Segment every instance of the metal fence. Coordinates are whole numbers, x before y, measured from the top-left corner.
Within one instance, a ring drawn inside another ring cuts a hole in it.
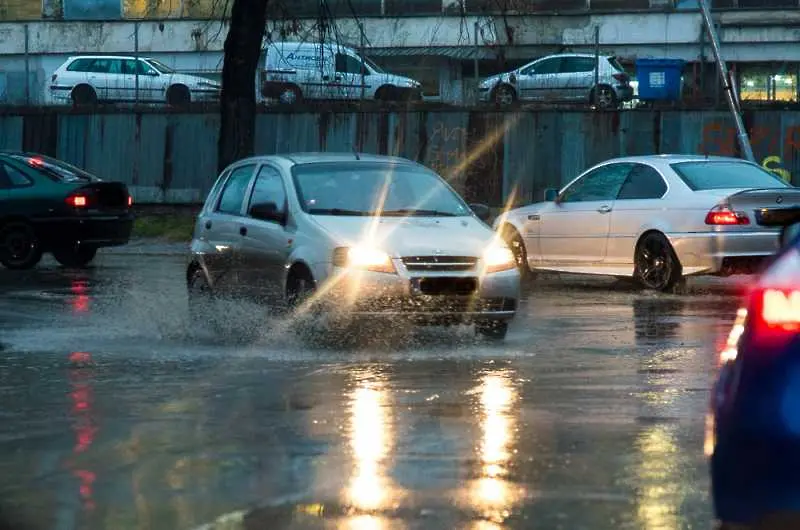
[[[416,160],[442,173],[466,198],[500,207],[513,192],[517,204],[541,199],[544,188],[561,186],[587,167],[614,156],[662,153],[737,154],[736,130],[728,113],[703,111],[551,112],[492,112],[461,110],[401,112],[346,112],[266,113],[257,115],[255,146],[258,154],[310,151],[354,151],[397,155]],[[0,115],[0,149],[22,149],[56,156],[109,179],[119,179],[130,185],[138,203],[200,203],[216,177],[219,118],[216,113],[181,113],[143,112],[92,114],[69,112],[34,111],[21,115]],[[800,111],[763,111],[744,114],[758,162],[797,185],[800,181]]]

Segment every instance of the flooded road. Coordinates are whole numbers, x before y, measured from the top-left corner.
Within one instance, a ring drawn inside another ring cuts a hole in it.
[[[105,254],[90,271],[64,271],[47,262],[33,272],[0,271],[0,502],[24,529],[192,529],[228,514],[228,526],[210,524],[207,528],[529,528],[666,530],[711,527],[707,469],[703,453],[704,418],[717,347],[725,338],[738,302],[734,289],[699,286],[680,296],[643,293],[620,282],[539,280],[527,287],[527,299],[504,344],[475,340],[471,329],[369,329],[357,347],[305,342],[262,308],[242,305],[225,309],[227,324],[222,335],[187,321],[182,257]]]

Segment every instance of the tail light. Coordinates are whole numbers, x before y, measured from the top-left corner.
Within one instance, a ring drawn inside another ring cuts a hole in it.
[[[773,329],[794,332],[800,331],[800,290],[765,289],[760,293],[761,299],[761,319],[766,326]]]
[[[84,194],[74,194],[69,196],[68,196],[66,200],[67,204],[75,208],[86,208],[89,204],[89,197]]]
[[[706,216],[705,220],[705,224],[710,225],[749,225],[750,221],[746,214],[742,212],[735,212],[725,205],[718,205],[710,210]]]
[[[757,346],[771,348],[780,347],[796,337],[800,330],[800,252],[793,249],[778,258],[760,280],[757,288],[752,295],[753,321],[752,339]]]
[[[128,208],[132,207],[133,202],[133,198],[132,195],[128,195],[127,202],[127,204]]]

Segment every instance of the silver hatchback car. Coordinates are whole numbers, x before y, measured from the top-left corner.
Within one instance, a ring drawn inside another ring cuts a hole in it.
[[[187,272],[190,306],[208,302],[208,296],[243,296],[296,312],[318,311],[332,318],[377,317],[401,318],[428,324],[474,323],[477,333],[497,340],[505,337],[509,323],[516,313],[520,291],[520,277],[512,251],[482,219],[488,216],[488,207],[468,204],[437,174],[421,165],[402,158],[369,155],[305,153],[254,157],[236,162],[224,170],[215,183],[197,219]]]

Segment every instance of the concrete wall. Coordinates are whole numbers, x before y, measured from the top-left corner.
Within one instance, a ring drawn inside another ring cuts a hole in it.
[[[466,197],[499,207],[514,189],[522,203],[541,199],[544,188],[561,186],[589,166],[614,156],[661,153],[736,154],[736,131],[726,112],[632,111],[616,113],[570,112],[484,112],[459,110],[399,113],[376,112],[268,113],[257,116],[256,153],[267,154],[303,151],[353,151],[399,155],[422,162],[445,175]],[[84,167],[104,178],[121,180],[130,185],[138,202],[181,203],[202,201],[216,177],[219,116],[215,114],[123,113],[89,115],[47,112],[15,116],[0,116],[0,149],[22,149],[50,154]],[[758,162],[800,185],[800,112],[761,111],[745,116]]]

